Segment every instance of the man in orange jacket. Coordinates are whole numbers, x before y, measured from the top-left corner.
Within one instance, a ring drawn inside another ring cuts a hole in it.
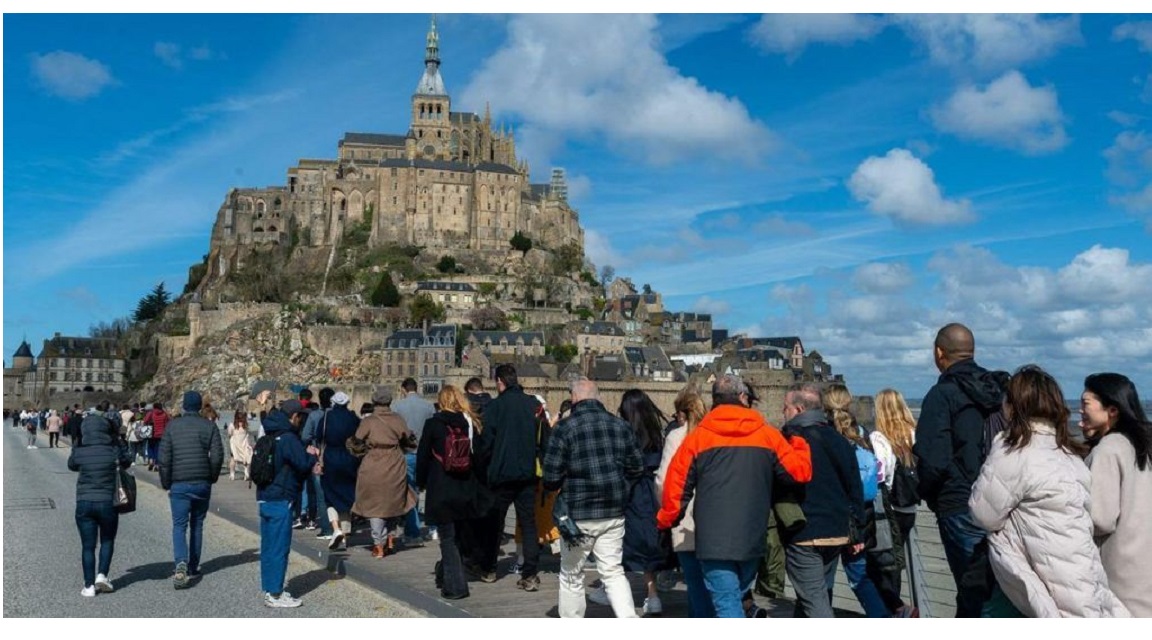
[[[765,552],[765,534],[771,509],[774,482],[807,483],[812,477],[811,455],[807,444],[800,436],[786,439],[755,410],[749,408],[749,388],[738,375],[725,374],[712,385],[713,409],[685,439],[670,464],[663,493],[662,508],[657,516],[658,528],[667,529],[678,524],[695,495],[694,514],[696,526],[696,558],[718,617],[745,617],[741,598],[754,581],[759,559]]]

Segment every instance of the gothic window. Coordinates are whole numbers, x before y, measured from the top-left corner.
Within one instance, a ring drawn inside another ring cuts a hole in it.
[[[282,205],[282,203],[281,198],[277,197],[274,201],[274,208],[276,209],[280,209]]]
[[[390,174],[392,177],[396,177],[398,172],[397,173],[397,168],[391,168],[390,170]],[[395,181],[394,184],[393,188],[397,188],[395,186]]]
[[[266,208],[264,200],[259,200],[256,205],[257,215],[258,218],[262,218],[265,212]]]
[[[253,227],[253,232],[258,233],[260,233],[264,231],[263,227],[258,226],[254,228]]]
[[[270,232],[274,232],[278,231],[278,230],[276,226],[273,225],[268,227],[268,231]]]

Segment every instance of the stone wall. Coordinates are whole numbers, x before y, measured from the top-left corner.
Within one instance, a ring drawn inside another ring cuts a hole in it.
[[[382,347],[389,332],[383,329],[376,329],[368,327],[312,325],[305,329],[307,343],[311,348],[334,364],[354,360],[366,350],[374,350]]]
[[[155,342],[156,354],[158,358],[160,368],[168,364],[182,360],[190,356],[192,351],[193,343],[191,336],[169,336],[161,335],[155,337]]]
[[[189,305],[188,318],[193,343],[203,336],[224,331],[238,323],[256,318],[272,316],[280,310],[281,305],[274,303],[220,303],[213,309],[203,309],[194,303]]]

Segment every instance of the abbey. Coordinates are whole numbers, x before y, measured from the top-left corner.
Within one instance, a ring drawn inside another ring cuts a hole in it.
[[[369,245],[393,244],[485,252],[508,252],[510,239],[519,231],[538,244],[552,249],[575,242],[583,252],[583,234],[577,212],[568,205],[563,170],[555,170],[548,184],[530,184],[528,163],[517,158],[513,134],[493,125],[489,110],[483,115],[451,111],[451,100],[440,73],[439,37],[434,19],[427,37],[424,72],[412,97],[410,127],[406,134],[348,133],[339,141],[336,159],[303,159],[287,170],[287,185],[267,188],[237,188],[230,191],[219,210],[213,230],[210,270],[216,275],[225,275],[239,245],[298,243],[314,247],[337,245],[351,229],[367,230]]]

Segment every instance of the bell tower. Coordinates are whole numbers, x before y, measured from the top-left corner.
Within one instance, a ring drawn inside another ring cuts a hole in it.
[[[412,100],[412,110],[411,129],[415,134],[416,157],[427,159],[445,159],[449,157],[448,149],[451,135],[450,112],[450,100],[440,73],[439,36],[436,25],[435,16],[433,16],[426,41],[425,68]]]

